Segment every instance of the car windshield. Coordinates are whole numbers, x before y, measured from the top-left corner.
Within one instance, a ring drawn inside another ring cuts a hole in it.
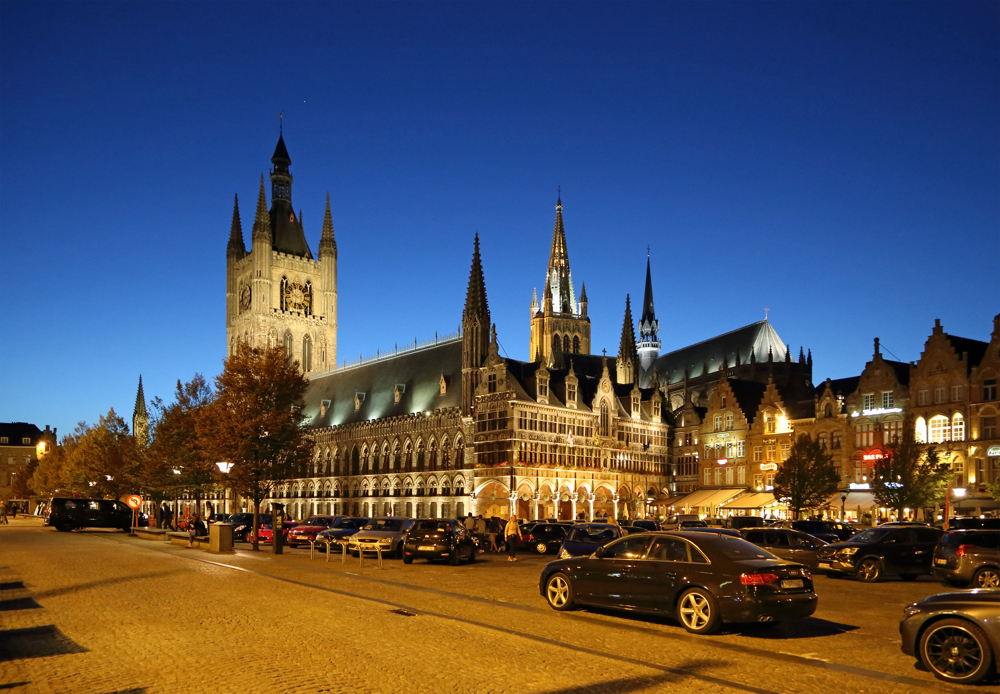
[[[418,521],[414,526],[412,530],[422,532],[431,532],[446,533],[450,531],[451,525],[446,521]]]
[[[869,528],[853,536],[850,541],[857,543],[874,543],[879,541],[891,532],[887,529],[879,528]]]
[[[333,528],[355,530],[359,529],[369,522],[367,518],[339,518],[331,527]]]
[[[604,544],[618,537],[618,533],[610,528],[592,527],[577,527],[573,528],[566,539],[570,542],[576,542]]]
[[[331,519],[324,517],[310,517],[303,522],[303,525],[310,526],[330,526]]]
[[[403,529],[404,521],[403,519],[379,519],[377,520],[371,521],[363,528],[366,530],[378,531],[397,532]]]
[[[717,542],[712,543],[711,548],[717,551],[727,558],[735,560],[768,559],[777,559],[776,556],[744,540],[733,537],[721,535],[715,535]]]

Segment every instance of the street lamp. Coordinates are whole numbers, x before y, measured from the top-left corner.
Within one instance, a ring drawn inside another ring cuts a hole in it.
[[[224,461],[215,463],[222,474],[228,475],[234,464],[230,462],[225,462]],[[227,489],[224,495],[224,508],[223,513],[229,514],[228,505],[229,490]]]

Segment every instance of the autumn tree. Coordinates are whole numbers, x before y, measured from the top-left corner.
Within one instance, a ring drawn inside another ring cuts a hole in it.
[[[73,451],[69,469],[64,474],[75,491],[86,485],[87,495],[106,498],[119,499],[126,494],[136,491],[139,485],[141,453],[127,423],[111,408],[107,414],[100,417],[98,424],[87,429],[80,437]]]
[[[785,503],[792,512],[795,519],[799,518],[802,509],[813,509],[824,505],[832,494],[838,490],[840,479],[831,457],[823,446],[806,434],[801,434],[793,445],[789,456],[782,464],[774,478],[773,491],[775,498]]]
[[[915,440],[913,422],[909,420],[904,423],[902,435],[897,441],[887,444],[882,458],[875,461],[870,482],[874,498],[881,506],[894,509],[898,518],[902,518],[904,508],[924,508],[933,506],[943,497],[950,474],[949,466],[941,462],[933,445],[926,448]]]
[[[53,447],[39,462],[29,482],[29,487],[34,494],[40,497],[46,497],[78,493],[85,496],[90,493],[85,475],[75,475],[73,471],[77,463],[76,450],[80,439],[89,429],[85,422],[80,422],[72,434],[65,435],[59,444]],[[72,480],[79,477],[79,485],[75,485]]]
[[[200,446],[210,460],[231,462],[233,466],[223,482],[253,502],[253,549],[257,550],[257,534],[261,501],[270,495],[276,483],[286,479],[310,460],[312,444],[300,424],[303,398],[308,382],[299,370],[298,363],[287,358],[282,348],[253,348],[243,344],[224,363],[224,370],[216,379],[216,399],[199,410],[195,419]]]
[[[199,501],[206,488],[213,484],[214,463],[200,446],[195,422],[197,412],[212,401],[212,392],[202,374],[195,374],[191,381],[184,383],[177,381],[174,401],[167,405],[159,397],[152,400],[152,439],[145,456],[143,471],[143,486],[155,502],[181,495],[187,495]]]

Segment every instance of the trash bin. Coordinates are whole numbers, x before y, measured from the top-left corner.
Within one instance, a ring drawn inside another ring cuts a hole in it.
[[[233,524],[227,523],[214,523],[209,526],[209,552],[216,553],[233,552]]]

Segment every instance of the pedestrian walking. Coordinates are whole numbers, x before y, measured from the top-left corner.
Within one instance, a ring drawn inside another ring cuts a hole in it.
[[[471,512],[470,512],[464,521],[464,527],[471,533],[475,533],[475,520]]]
[[[11,510],[12,518],[16,519],[17,513],[19,509],[18,504],[16,503],[12,503],[11,506]]]
[[[485,519],[481,515],[476,519],[475,530],[479,552],[485,552],[485,546],[487,527]]]
[[[490,551],[496,553],[500,551],[496,541],[497,535],[502,531],[500,521],[496,516],[492,516],[489,525]]]
[[[7,517],[8,509],[6,501],[0,501],[0,524],[10,524]]]
[[[512,515],[506,525],[504,533],[506,542],[508,549],[508,561],[516,561],[516,547],[517,541],[521,539],[521,534],[516,515]]]

